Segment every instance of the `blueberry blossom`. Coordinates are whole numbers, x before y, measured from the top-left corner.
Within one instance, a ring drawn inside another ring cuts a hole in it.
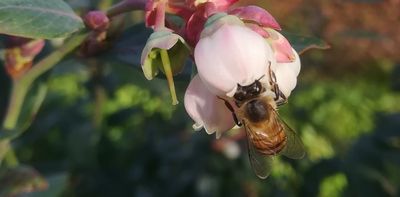
[[[225,105],[224,100],[233,103],[232,98],[236,91],[238,84],[242,86],[250,85],[256,80],[260,79],[266,89],[271,92],[269,82],[270,81],[269,74],[270,69],[275,73],[278,85],[283,94],[288,97],[296,85],[297,79],[300,69],[300,61],[296,52],[289,45],[290,53],[283,54],[294,54],[287,60],[277,62],[279,56],[274,48],[281,45],[276,45],[276,40],[282,39],[280,34],[274,34],[272,42],[247,26],[237,17],[230,15],[221,14],[212,16],[206,24],[199,41],[195,47],[194,54],[195,62],[197,67],[198,73],[191,81],[186,91],[184,100],[186,110],[190,117],[195,121],[194,128],[199,129],[204,128],[209,135],[215,132],[218,138],[221,133],[230,129],[235,125],[231,113]],[[289,44],[285,42],[283,45]]]

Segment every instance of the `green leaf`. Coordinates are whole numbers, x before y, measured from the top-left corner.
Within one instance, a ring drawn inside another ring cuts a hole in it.
[[[286,32],[282,32],[283,35],[288,39],[292,46],[299,54],[303,54],[305,52],[311,49],[329,49],[330,47],[330,45],[324,41],[318,38],[309,36],[304,36]]]
[[[47,188],[48,184],[44,178],[34,169],[28,166],[19,166],[14,168],[9,169],[0,173],[0,196],[17,196],[21,194],[26,193],[43,190]]]
[[[75,32],[84,27],[82,19],[74,13],[72,9],[62,0],[52,0],[51,2],[47,0],[0,0],[0,33],[31,38],[43,38],[48,39],[66,37],[72,33]]]

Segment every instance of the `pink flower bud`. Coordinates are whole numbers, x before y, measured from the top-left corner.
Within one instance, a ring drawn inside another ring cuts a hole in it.
[[[86,26],[90,29],[97,31],[105,31],[109,26],[109,19],[105,13],[101,11],[91,11],[85,15],[84,20]]]
[[[14,79],[19,77],[31,68],[34,59],[42,50],[45,44],[45,40],[34,40],[26,38],[11,36],[7,36],[6,47],[4,55],[5,57],[5,66],[8,73]]]

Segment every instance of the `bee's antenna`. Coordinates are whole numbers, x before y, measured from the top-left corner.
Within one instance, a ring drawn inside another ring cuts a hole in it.
[[[265,75],[266,74],[262,75],[259,79],[256,80],[259,81],[265,76]]]
[[[271,61],[268,61],[269,66],[268,67],[269,71],[271,68],[270,69],[271,66]],[[265,75],[266,74],[262,75],[259,79],[256,80],[259,81],[265,76]]]

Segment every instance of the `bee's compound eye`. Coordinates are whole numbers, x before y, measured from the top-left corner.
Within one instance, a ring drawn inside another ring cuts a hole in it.
[[[257,84],[255,87],[254,85],[253,92],[254,93],[259,93],[261,89]]]
[[[263,88],[263,87],[260,81],[257,80],[256,85],[258,89],[258,93],[262,93],[261,92]]]
[[[239,101],[243,101],[245,98],[245,92],[241,91],[240,91],[236,93],[235,93],[233,97],[237,100]]]
[[[256,95],[260,94],[262,90],[262,86],[261,81],[260,83],[257,79],[254,84],[250,90],[252,95]]]

